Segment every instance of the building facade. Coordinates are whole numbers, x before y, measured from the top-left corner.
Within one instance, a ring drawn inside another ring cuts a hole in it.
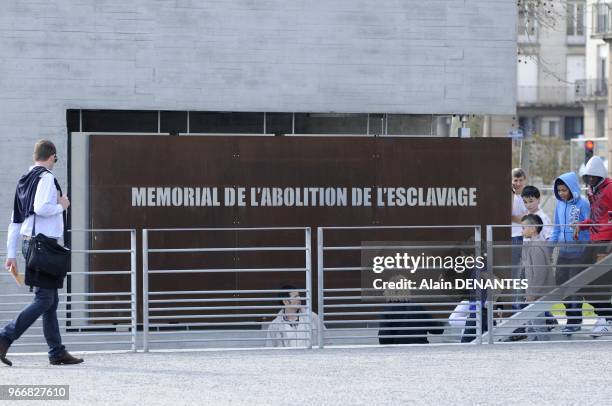
[[[584,107],[585,127],[585,136],[592,138],[602,138],[607,137],[608,119],[608,96],[609,58],[609,43],[605,40],[610,34],[610,6],[607,2],[590,0],[588,2],[587,36],[586,57],[586,76],[581,93],[581,100]]]
[[[568,140],[584,133],[583,115],[579,94],[576,90],[576,85],[585,79],[586,26],[586,2],[578,0],[562,2],[553,2],[554,6],[549,20],[544,16],[538,16],[532,6],[519,11],[518,39],[519,53],[517,63],[517,107],[518,127],[527,135],[536,133],[544,136],[561,137]]]

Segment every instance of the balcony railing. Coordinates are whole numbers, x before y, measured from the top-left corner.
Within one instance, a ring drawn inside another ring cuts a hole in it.
[[[577,103],[580,99],[576,86],[572,84],[573,85],[555,86],[518,86],[517,101],[519,105],[549,105],[553,106],[572,105]]]
[[[586,99],[602,98],[607,97],[608,92],[607,83],[607,79],[587,79],[583,80],[577,80],[575,83],[576,94],[578,98],[583,100]]]

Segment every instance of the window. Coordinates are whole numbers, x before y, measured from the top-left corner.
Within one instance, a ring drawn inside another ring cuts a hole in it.
[[[535,118],[531,117],[519,117],[519,129],[522,130],[522,131],[525,136],[530,136],[534,134],[536,130],[536,125]]]
[[[607,68],[608,48],[608,44],[601,44],[597,46],[597,72],[596,76],[597,82],[597,89],[600,93],[606,89],[607,85],[608,70]]]
[[[115,110],[82,110],[82,130],[86,132],[115,132],[158,133],[158,111]]]
[[[559,136],[559,121],[555,121],[557,120],[553,121],[550,121],[549,124],[549,128],[548,135],[551,136]]]
[[[186,111],[160,111],[160,132],[165,133],[171,133],[176,134],[183,133],[187,133],[187,115],[188,115]]]
[[[444,115],[440,116],[434,116],[434,120],[432,124],[432,135],[440,137],[447,137],[451,135],[450,133],[452,120],[452,116],[448,115]]]
[[[292,134],[293,130],[293,117],[292,113],[267,113],[265,118],[266,130],[266,134]]]
[[[429,115],[392,114],[388,114],[388,129],[387,133],[390,135],[430,135],[432,132],[432,123],[433,117]]]
[[[367,131],[367,125],[368,119],[367,114],[345,114],[323,113],[295,113],[295,134],[336,134],[365,135]]]
[[[585,37],[585,2],[567,1],[567,37],[581,37],[582,44],[584,43]]]
[[[560,118],[552,118],[542,118],[542,125],[541,132],[543,136],[556,137],[560,135]]]
[[[575,138],[582,134],[583,134],[583,117],[565,117],[564,128],[565,126],[564,137],[566,139],[570,139]]]
[[[597,12],[597,17],[594,23],[595,27],[594,28],[595,33],[607,33],[609,29],[609,23],[608,4],[604,1],[598,1],[595,5]]]
[[[597,110],[596,127],[596,137],[598,138],[602,138],[606,136],[605,131],[606,111],[604,110]]]
[[[567,83],[572,84],[567,86],[566,93],[566,99],[568,103],[576,102],[576,89],[574,85],[585,79],[585,59],[584,55],[568,55],[566,61],[566,77]]]
[[[385,134],[387,125],[386,118],[386,114],[369,114],[368,127],[368,135],[380,135]]]
[[[517,65],[517,82],[518,90],[517,95],[518,103],[522,104],[529,103],[535,103],[538,98],[538,66],[537,57],[532,55],[519,55]]]
[[[264,113],[240,112],[190,112],[190,133],[216,133],[239,134],[251,133],[254,134],[262,134],[264,129]]]

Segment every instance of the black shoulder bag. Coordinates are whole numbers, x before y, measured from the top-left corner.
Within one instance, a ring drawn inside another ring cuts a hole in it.
[[[32,234],[27,254],[26,263],[27,268],[32,271],[46,274],[56,279],[61,280],[66,276],[70,266],[70,249],[58,244],[56,240],[39,233],[35,234],[36,218],[36,214],[34,214],[34,220]]]

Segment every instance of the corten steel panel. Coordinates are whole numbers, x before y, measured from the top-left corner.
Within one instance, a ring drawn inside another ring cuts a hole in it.
[[[510,141],[506,139],[294,137],[213,137],[93,136],[90,143],[90,208],[92,228],[137,228],[139,235],[138,273],[142,265],[140,233],[143,228],[250,227],[308,226],[313,228],[313,289],[316,285],[316,226],[425,225],[507,224],[511,210],[509,171],[511,167]],[[217,187],[220,191],[229,186],[258,187],[473,187],[478,189],[476,207],[377,207],[374,200],[371,207],[350,207],[335,207],[248,207],[224,207],[221,195],[221,207],[132,207],[131,187]],[[251,267],[304,267],[303,252],[267,253],[228,252],[224,253],[150,254],[150,269],[171,269]],[[149,246],[155,248],[274,246],[278,245],[295,246],[304,244],[301,232],[202,232],[192,233],[168,232],[151,234]],[[303,276],[293,273],[242,274],[227,273],[203,275],[153,276],[150,281],[150,290],[275,289],[288,282],[304,286]],[[330,233],[326,245],[359,245],[366,241],[464,241],[474,234],[472,230],[417,230],[355,231]],[[361,281],[358,271],[326,275],[326,287],[358,287]],[[361,254],[357,251],[350,253],[326,253],[326,266],[359,266]],[[91,280],[91,288],[96,291],[110,291],[126,287],[127,280],[103,278]],[[98,256],[91,261],[93,270],[118,266],[120,259]],[[106,235],[92,242],[96,248],[113,246],[112,236]]]

